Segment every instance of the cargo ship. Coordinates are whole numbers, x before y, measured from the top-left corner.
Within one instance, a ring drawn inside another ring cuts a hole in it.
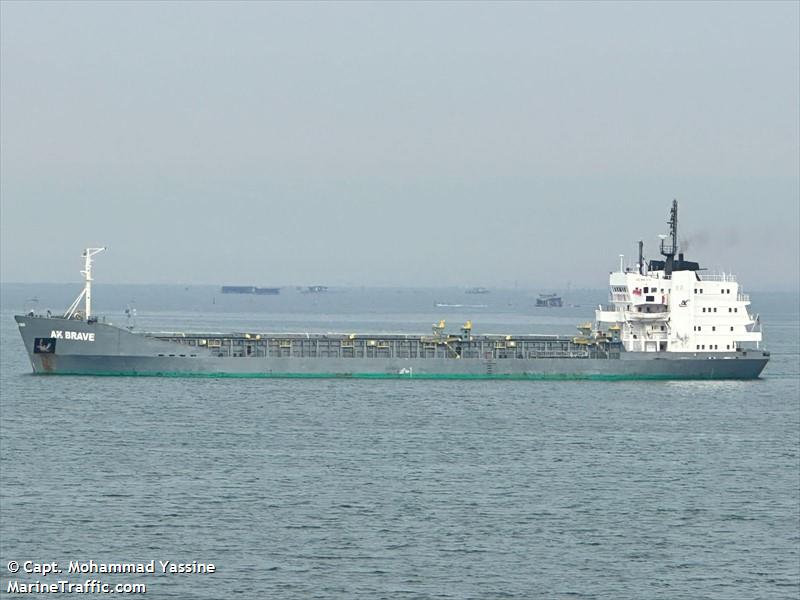
[[[741,289],[734,275],[709,273],[679,252],[677,239],[678,207],[674,201],[669,217],[670,235],[661,236],[660,260],[645,261],[641,241],[637,264],[610,273],[610,304],[597,307],[594,323],[581,323],[575,336],[478,334],[469,320],[455,332],[448,332],[445,320],[434,324],[429,334],[299,334],[258,332],[142,332],[116,326],[92,314],[92,260],[103,247],[84,250],[84,289],[62,316],[31,313],[15,316],[34,374],[152,376],[456,379],[755,379],[769,362],[769,353],[759,348],[762,337],[759,319],[749,314],[750,299]]]

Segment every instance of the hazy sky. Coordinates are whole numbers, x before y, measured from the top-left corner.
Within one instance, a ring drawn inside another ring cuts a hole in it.
[[[735,271],[749,289],[797,289],[800,267],[800,4],[796,2],[636,3],[240,3],[2,3],[0,10],[0,277],[4,281],[79,281],[80,251],[89,244],[110,247],[96,262],[96,279],[108,282],[376,285],[486,285],[603,287],[621,252],[632,257],[641,238],[652,257],[673,197],[681,201],[681,237],[689,240],[688,256],[708,267]]]

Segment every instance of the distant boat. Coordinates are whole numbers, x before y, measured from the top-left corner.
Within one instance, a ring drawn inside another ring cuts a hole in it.
[[[222,286],[221,291],[224,294],[255,294],[255,286]]]
[[[561,297],[554,293],[550,294],[540,294],[536,301],[536,307],[563,307],[563,301]]]
[[[474,287],[467,290],[466,291],[467,294],[486,294],[490,293],[490,290],[486,288],[482,287]]]
[[[439,303],[435,303],[435,308],[470,308],[474,309],[479,308],[486,308],[489,306],[485,304],[457,304]]]
[[[265,295],[278,295],[280,292],[280,288],[265,288],[253,286],[222,286],[221,291],[224,294],[242,294]]]
[[[310,293],[324,293],[329,290],[328,286],[315,285],[313,286],[308,286],[301,289],[301,293],[307,294]]]

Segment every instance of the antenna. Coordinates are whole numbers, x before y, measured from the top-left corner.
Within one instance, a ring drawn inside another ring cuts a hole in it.
[[[136,310],[131,302],[126,308],[124,312],[127,318],[127,324],[126,328],[131,331],[135,328],[136,322]]]
[[[92,266],[92,257],[106,249],[104,246],[100,248],[86,248],[82,255],[85,260],[84,268],[81,272],[85,281],[84,289],[81,293],[70,306],[64,314],[64,318],[71,319],[80,319],[84,318],[88,320],[91,315],[91,284],[93,280],[91,276]],[[77,309],[82,299],[84,299],[84,315]]]

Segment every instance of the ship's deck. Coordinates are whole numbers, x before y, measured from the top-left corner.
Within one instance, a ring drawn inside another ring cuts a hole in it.
[[[240,334],[198,333],[163,333],[147,333],[149,337],[186,346],[190,353],[192,348],[207,349],[215,356],[226,357],[323,358],[468,358],[489,360],[502,359],[559,358],[617,358],[621,347],[615,342],[590,343],[586,338],[551,335],[535,335],[428,336],[401,334],[387,334],[369,335],[285,333],[277,334],[244,333]]]

